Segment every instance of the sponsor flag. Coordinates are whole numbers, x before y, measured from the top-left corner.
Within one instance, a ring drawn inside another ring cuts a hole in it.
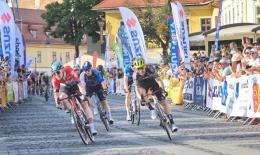
[[[216,53],[218,51],[219,43],[219,33],[221,25],[221,21],[222,9],[222,0],[220,0],[219,9],[219,13],[217,19],[217,27],[216,32],[215,43],[215,47],[214,52]]]
[[[9,65],[12,74],[14,73],[15,59],[15,39],[16,41],[15,34],[15,23],[12,11],[5,1],[0,1],[0,21],[1,35],[1,39],[3,55],[5,57],[9,57],[8,65]]]
[[[127,71],[124,69],[126,69],[131,65],[133,57],[132,55],[130,46],[128,40],[126,33],[124,24],[121,24],[118,31],[118,35],[121,41],[122,47],[123,58],[123,62],[124,72]]]
[[[130,47],[134,57],[141,57],[147,60],[146,55],[146,49],[144,37],[142,29],[138,20],[135,14],[129,9],[125,7],[119,7],[120,12],[125,26],[127,37],[129,40]]]
[[[18,26],[16,24],[15,29],[16,42],[15,47],[15,59],[18,60],[20,65],[24,64],[24,50],[23,37],[20,30]]]
[[[174,20],[171,16],[168,20],[169,27],[170,31],[170,46],[171,44],[170,51],[170,56],[171,60],[170,58],[172,72],[175,76],[176,75],[179,64],[179,50],[178,43],[176,35],[176,31],[175,27]]]
[[[180,51],[181,56],[184,63],[185,67],[186,68],[190,70],[191,70],[190,59],[190,50],[188,34],[186,17],[185,14],[184,10],[182,6],[179,2],[175,3],[177,4],[171,3],[172,13],[175,25],[176,33],[177,38]]]

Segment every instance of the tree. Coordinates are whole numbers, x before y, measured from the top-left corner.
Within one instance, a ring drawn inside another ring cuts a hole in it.
[[[141,8],[137,8],[135,11],[138,17],[140,23],[142,27],[145,39],[147,42],[152,43],[158,45],[163,49],[162,54],[163,52],[163,57],[164,63],[168,63],[169,61],[169,56],[167,51],[169,47],[169,39],[170,35],[168,25],[168,17],[170,16],[170,12],[167,3],[165,6],[158,8],[160,7],[154,7],[151,5],[151,1],[147,1],[147,5],[146,9]]]
[[[46,12],[42,14],[42,18],[46,21],[47,25],[45,28],[45,32],[50,32],[50,35],[56,38],[62,38],[65,42],[75,46],[75,57],[77,58],[79,55],[79,46],[83,38],[83,35],[87,34],[87,35],[92,37],[94,42],[98,42],[99,36],[98,32],[99,30],[98,21],[102,14],[96,11],[91,10],[93,6],[100,2],[102,0],[64,0],[63,3],[54,2],[46,6]]]

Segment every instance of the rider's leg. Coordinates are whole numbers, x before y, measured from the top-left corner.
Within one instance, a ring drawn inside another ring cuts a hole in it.
[[[130,91],[128,91],[127,93],[126,91],[125,98],[125,105],[127,114],[127,118],[125,119],[130,120],[131,120],[129,115],[130,103],[130,94],[131,96]]]
[[[161,93],[163,92],[158,92],[154,94],[156,95],[156,96],[160,102],[160,103],[162,106],[164,110],[164,111],[168,118],[171,124],[171,128],[173,132],[175,132],[179,129],[178,128],[175,124],[173,119],[172,110],[172,105],[165,100],[165,96]]]
[[[64,107],[64,109],[70,110],[71,108],[71,106],[68,100],[63,100],[64,99],[68,97],[68,96],[65,92],[61,92],[59,96],[59,99],[64,101],[62,101],[62,103]]]

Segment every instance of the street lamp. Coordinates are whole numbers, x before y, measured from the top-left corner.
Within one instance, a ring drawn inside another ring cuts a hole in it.
[[[98,22],[98,24],[100,28],[100,41],[102,45],[103,42],[103,28],[105,23],[104,22],[103,18],[101,18]]]

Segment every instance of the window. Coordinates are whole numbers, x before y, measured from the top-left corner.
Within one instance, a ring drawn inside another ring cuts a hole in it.
[[[202,18],[201,21],[201,31],[207,31],[211,29],[211,19],[209,18]]]
[[[189,35],[190,29],[189,19],[186,19],[187,23],[187,27],[188,33]]]
[[[232,23],[231,22],[231,11],[229,11],[229,17],[228,24]]]
[[[39,9],[40,7],[40,0],[35,0],[35,9]]]
[[[233,8],[233,15],[232,13],[233,24],[235,22],[235,18],[234,20],[235,16],[235,8]]]
[[[57,60],[57,57],[56,52],[52,52],[52,60],[53,62]]]
[[[257,18],[257,24],[260,24],[260,18]]]
[[[70,52],[66,52],[66,62],[67,64],[70,60]]]
[[[37,63],[41,63],[41,51],[37,51]]]
[[[30,32],[33,38],[36,39],[37,35],[37,31],[35,30],[30,30]]]
[[[260,6],[258,6],[257,9],[257,14],[260,15]]]
[[[215,28],[217,28],[218,22],[218,16],[215,16]]]
[[[62,59],[62,53],[60,53],[60,62],[64,61]]]

